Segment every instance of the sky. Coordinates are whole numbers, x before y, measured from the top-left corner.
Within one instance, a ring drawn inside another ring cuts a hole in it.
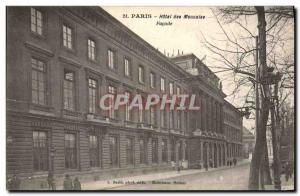
[[[124,6],[120,7],[108,7],[101,7],[154,47],[159,49],[163,53],[176,56],[179,50],[180,53],[194,53],[199,59],[203,59],[204,63],[215,72],[219,70],[214,67],[218,66],[221,67],[225,65],[215,60],[214,55],[204,47],[203,42],[205,38],[226,48],[228,47],[224,41],[226,38],[215,17],[212,11],[213,7],[197,7],[193,6],[173,7],[129,7]],[[234,88],[234,79],[232,73],[224,72],[220,73],[216,73],[222,82],[223,84],[223,92],[229,96],[226,99],[236,107],[240,107],[244,105],[245,101],[245,95],[248,91],[250,87],[244,87],[234,95],[236,96],[230,95]],[[237,35],[246,33],[235,25],[226,25],[225,30],[229,33]],[[255,16],[247,20],[247,27],[252,32],[257,33],[257,20]],[[254,127],[254,120],[248,120],[244,118],[243,125],[252,131]],[[184,19],[183,15],[196,16],[201,16],[197,19]],[[167,23],[171,21],[172,25],[157,25],[158,22]],[[181,18],[175,20],[174,15],[180,15]],[[171,19],[167,17],[171,15]]]

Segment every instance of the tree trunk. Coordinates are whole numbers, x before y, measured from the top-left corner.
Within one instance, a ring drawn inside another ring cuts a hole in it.
[[[262,94],[261,111],[259,118],[258,126],[256,132],[256,141],[253,156],[250,167],[249,183],[248,186],[249,190],[259,190],[259,174],[261,162],[263,158],[262,154],[262,150],[265,151],[264,141],[266,138],[266,127],[268,119],[269,113],[270,101],[266,98],[269,94],[268,88],[264,86],[263,87],[264,96]],[[257,10],[258,25],[259,43],[259,58],[260,64],[259,71],[260,81],[266,73],[267,64],[266,66],[266,29],[265,12],[263,6],[258,6],[254,8]]]
[[[263,99],[262,104],[262,109],[260,115],[260,117],[256,137],[256,141],[250,167],[250,171],[249,184],[248,186],[249,190],[258,190],[259,188],[259,174],[261,161],[263,157],[262,154],[262,148],[264,151],[264,142],[262,138],[266,138],[266,127],[268,119],[269,113],[269,105],[270,105],[268,100]]]
[[[281,176],[280,171],[281,173],[280,165],[279,154],[277,133],[276,135],[277,129],[276,131],[277,124],[275,121],[275,110],[274,105],[272,105],[271,110],[271,129],[272,137],[273,155],[273,160],[274,185],[276,190],[281,190],[281,186],[280,177]]]
[[[273,184],[272,183],[272,180],[270,172],[269,161],[268,152],[266,139],[265,142],[265,147],[264,158],[263,162],[264,172],[264,184],[269,185]]]

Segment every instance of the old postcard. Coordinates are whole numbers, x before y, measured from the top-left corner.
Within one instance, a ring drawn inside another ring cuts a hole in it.
[[[295,26],[294,6],[241,6],[199,7],[195,6],[175,7],[157,7],[37,6],[6,6],[6,15],[6,186],[9,191],[35,190],[52,191],[83,191],[87,190],[100,191],[130,190],[135,191],[172,191],[176,190],[187,191],[195,190],[200,191],[295,191],[295,94],[294,90],[295,68]]]

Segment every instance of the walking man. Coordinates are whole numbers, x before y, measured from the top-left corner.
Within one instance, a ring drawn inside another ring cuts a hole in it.
[[[76,177],[73,182],[74,188],[74,190],[81,190],[81,184],[78,178]]]
[[[63,184],[64,191],[65,190],[73,190],[73,185],[72,180],[71,180],[69,175],[67,174],[66,173],[65,178]]]

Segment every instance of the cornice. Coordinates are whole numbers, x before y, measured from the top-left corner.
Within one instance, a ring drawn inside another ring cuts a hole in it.
[[[55,54],[51,51],[46,49],[34,44],[27,41],[24,43],[25,47],[36,52],[39,52],[49,57],[53,57],[54,55]]]

